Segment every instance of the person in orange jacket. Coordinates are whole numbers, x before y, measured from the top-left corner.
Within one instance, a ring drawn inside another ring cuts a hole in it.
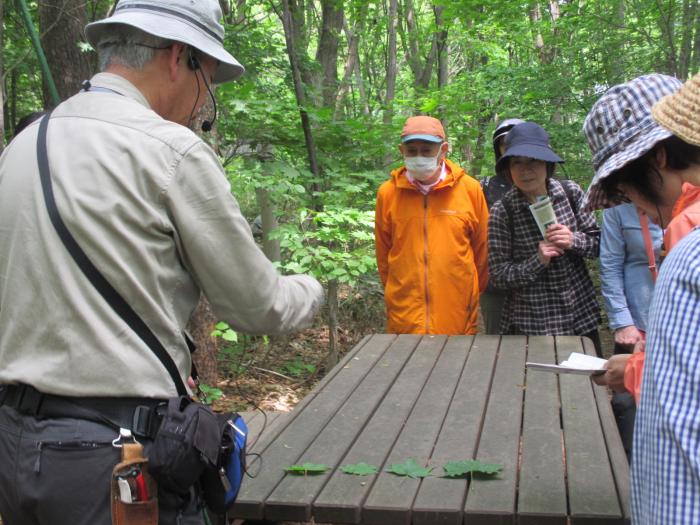
[[[404,165],[391,173],[391,178],[380,186],[377,196],[375,222],[375,241],[378,270],[383,284],[387,316],[387,332],[423,334],[476,334],[479,294],[485,289],[488,281],[487,258],[487,239],[488,209],[480,184],[456,164],[445,158],[448,150],[444,129],[439,120],[428,116],[415,116],[407,119],[402,132],[399,148],[404,158]]]

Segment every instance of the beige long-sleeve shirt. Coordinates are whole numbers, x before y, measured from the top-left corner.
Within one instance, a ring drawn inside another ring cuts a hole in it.
[[[182,333],[202,291],[209,300],[216,315],[237,330],[252,333],[276,334],[307,326],[321,305],[323,293],[320,283],[308,276],[281,276],[256,245],[214,152],[187,128],[160,118],[133,85],[118,75],[100,73],[91,80],[92,85],[110,89],[79,93],[58,106],[52,115],[48,130],[48,154],[55,196],[62,219],[93,263],[149,326],[173,358],[184,380],[190,373],[191,359]],[[36,156],[37,122],[14,139],[0,158],[0,384],[27,383],[45,393],[74,396],[132,396],[161,398],[176,395],[175,385],[159,360],[109,306],[75,264],[51,224],[43,198]]]

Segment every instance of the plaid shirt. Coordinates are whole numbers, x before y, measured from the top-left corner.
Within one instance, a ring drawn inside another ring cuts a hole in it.
[[[514,186],[492,209],[489,221],[489,269],[491,282],[498,288],[510,290],[502,314],[501,333],[520,333],[530,335],[583,335],[595,329],[601,320],[595,290],[583,257],[594,258],[598,256],[600,231],[592,214],[580,210],[584,194],[580,187],[572,181],[549,178],[547,182],[548,193],[559,223],[567,226],[573,233],[573,245],[562,256],[553,258],[546,267],[537,255],[539,241],[543,240],[524,195]],[[572,210],[570,199],[576,204]]]
[[[635,424],[632,469],[632,517],[635,525],[687,525],[700,523],[700,329],[700,229],[695,229],[674,247],[662,265],[655,288],[649,318],[641,398]]]

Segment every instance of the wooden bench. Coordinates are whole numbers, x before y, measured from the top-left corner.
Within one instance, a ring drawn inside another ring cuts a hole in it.
[[[605,389],[593,385],[587,376],[564,376],[525,370],[525,360],[554,363],[565,360],[573,350],[595,354],[590,340],[577,337],[462,336],[454,337],[381,334],[366,338],[351,351],[294,410],[268,429],[250,450],[262,454],[262,469],[254,479],[245,479],[231,516],[239,518],[333,523],[394,524],[619,524],[628,523],[629,471]],[[497,479],[449,479],[441,477],[444,462],[472,458],[505,466]],[[410,458],[435,468],[433,476],[421,480],[395,476],[384,470],[393,463],[402,463]],[[323,475],[302,477],[285,474],[285,466],[307,462],[327,464],[331,469]],[[341,473],[340,465],[364,462],[380,467],[380,474],[362,477]]]

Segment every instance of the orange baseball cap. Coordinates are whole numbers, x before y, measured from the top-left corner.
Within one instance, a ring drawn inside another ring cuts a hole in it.
[[[445,139],[445,134],[444,129],[440,121],[434,117],[426,116],[414,116],[407,119],[404,125],[401,135],[401,142],[403,143],[414,140],[426,141],[436,143],[442,143]]]

